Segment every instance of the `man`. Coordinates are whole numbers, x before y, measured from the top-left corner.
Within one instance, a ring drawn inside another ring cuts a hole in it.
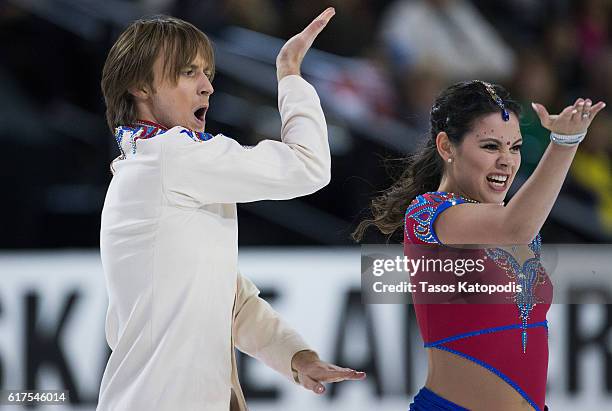
[[[288,327],[259,295],[257,288],[237,271],[237,224],[235,203],[271,199],[287,199],[311,193],[325,186],[330,180],[330,157],[325,120],[315,90],[300,77],[300,66],[305,53],[335,12],[331,7],[283,46],[277,58],[282,142],[266,140],[249,149],[224,136],[205,133],[205,115],[213,89],[214,60],[211,45],[204,34],[187,22],[164,16],[138,21],[127,28],[111,49],[103,70],[102,88],[107,106],[107,120],[117,139],[122,154],[112,163],[113,176],[103,207],[101,229],[101,254],[109,296],[105,335],[112,352],[102,380],[98,410],[246,410],[246,405],[237,379],[234,346],[318,394],[325,392],[322,383],[364,378],[366,374],[322,362],[294,330]]]

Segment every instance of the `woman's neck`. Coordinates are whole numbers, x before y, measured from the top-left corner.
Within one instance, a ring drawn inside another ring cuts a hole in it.
[[[454,184],[446,178],[443,178],[437,190],[437,191],[441,192],[445,192],[452,193],[466,197],[469,197],[455,184]]]

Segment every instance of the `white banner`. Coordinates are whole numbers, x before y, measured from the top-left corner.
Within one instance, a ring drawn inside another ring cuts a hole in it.
[[[256,249],[240,250],[240,271],[252,279],[271,303],[305,338],[320,354],[323,359],[369,372],[366,381],[329,385],[325,395],[319,396],[293,385],[253,359],[241,357],[241,380],[253,411],[374,410],[407,410],[412,396],[425,383],[426,357],[410,305],[362,305],[360,295],[360,248]],[[0,254],[0,388],[20,390],[33,389],[69,389],[72,402],[70,406],[52,406],[52,410],[94,410],[99,386],[108,353],[104,333],[107,296],[98,253],[85,251],[63,251],[59,252],[21,252]],[[550,340],[549,377],[547,403],[552,411],[597,410],[612,409],[612,305],[570,305],[554,304],[549,312]],[[572,258],[571,253],[589,256],[589,245],[564,250],[564,258]],[[577,286],[586,290],[599,284],[592,277],[577,278]],[[591,258],[599,260],[612,258],[612,253],[601,254],[599,249]],[[574,268],[561,262],[555,271]],[[5,406],[6,409],[21,409],[16,406]]]

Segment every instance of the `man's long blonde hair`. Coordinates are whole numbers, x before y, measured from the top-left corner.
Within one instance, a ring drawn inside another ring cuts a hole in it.
[[[102,73],[101,86],[106,105],[106,120],[112,133],[117,126],[132,124],[136,119],[136,112],[133,97],[129,89],[147,87],[153,91],[153,66],[160,52],[163,57],[163,76],[176,85],[181,70],[195,60],[198,56],[202,56],[206,61],[210,70],[214,75],[214,57],[212,45],[207,36],[193,25],[183,20],[167,16],[160,15],[135,21],[120,35],[108,54]]]

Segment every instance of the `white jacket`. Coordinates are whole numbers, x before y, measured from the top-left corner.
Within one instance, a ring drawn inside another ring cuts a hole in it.
[[[294,75],[283,78],[279,84],[279,108],[282,122],[281,141],[264,140],[252,148],[244,148],[234,140],[220,134],[207,141],[193,140],[183,127],[175,127],[149,139],[136,139],[137,135],[124,136],[121,143],[125,158],[114,162],[114,175],[108,189],[102,214],[100,245],[109,298],[105,335],[112,352],[103,376],[97,410],[211,410],[228,411],[232,389],[239,409],[246,409],[236,372],[234,346],[262,361],[291,379],[290,361],[294,353],[310,347],[257,295],[258,291],[252,283],[238,274],[236,203],[274,199],[288,199],[313,193],[328,184],[330,177],[330,158],[326,123],[315,89],[300,77]]]

